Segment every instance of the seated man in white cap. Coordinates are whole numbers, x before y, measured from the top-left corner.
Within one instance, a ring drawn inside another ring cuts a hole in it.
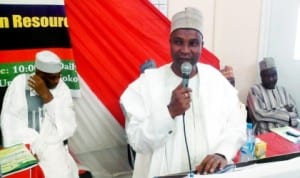
[[[260,70],[261,84],[256,84],[250,88],[247,99],[247,105],[249,109],[249,114],[252,121],[254,125],[254,129],[256,134],[260,134],[265,132],[269,132],[271,128],[286,126],[296,127],[300,124],[298,124],[299,117],[294,100],[284,87],[276,85],[277,81],[277,71],[274,59],[270,57],[266,57],[259,64]]]
[[[202,14],[194,8],[186,8],[185,10],[178,13],[173,16],[171,25],[170,42],[171,55],[173,62],[157,68],[147,69],[132,83],[127,88],[121,96],[120,103],[126,117],[126,131],[129,143],[136,152],[136,156],[133,175],[133,178],[151,178],[158,176],[190,171],[195,169],[198,173],[209,174],[225,167],[234,157],[245,140],[246,136],[246,114],[245,107],[240,104],[237,91],[218,70],[208,65],[199,63],[199,60],[203,46]],[[186,78],[184,84],[182,84],[183,78],[183,74]],[[183,69],[188,71],[181,71],[182,65]]]
[[[1,127],[3,135],[3,144],[5,148],[19,143],[28,144],[33,154],[35,154],[44,173],[46,178],[78,178],[78,169],[75,162],[62,142],[71,137],[74,133],[77,127],[75,118],[75,114],[73,110],[73,103],[69,88],[66,85],[60,78],[62,68],[62,64],[60,59],[57,55],[50,51],[41,51],[36,54],[35,66],[36,70],[35,74],[21,74],[15,77],[9,86],[5,94],[1,116]]]

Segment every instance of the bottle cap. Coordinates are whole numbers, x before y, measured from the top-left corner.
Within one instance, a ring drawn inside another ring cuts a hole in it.
[[[247,129],[252,129],[253,125],[252,127],[252,123],[247,123]]]

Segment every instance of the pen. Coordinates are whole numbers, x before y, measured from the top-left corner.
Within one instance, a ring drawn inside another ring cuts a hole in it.
[[[300,133],[296,133],[289,131],[287,131],[286,134],[290,136],[297,137],[299,137],[300,135]]]

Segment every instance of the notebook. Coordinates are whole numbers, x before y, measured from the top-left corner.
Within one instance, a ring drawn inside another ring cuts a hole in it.
[[[38,163],[38,161],[32,154],[24,144],[18,144],[13,146],[5,148],[0,150],[0,159],[1,171],[2,175],[7,175],[11,173],[17,172],[21,170],[27,169],[32,167]]]

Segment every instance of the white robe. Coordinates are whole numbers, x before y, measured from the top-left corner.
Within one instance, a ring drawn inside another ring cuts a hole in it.
[[[189,166],[184,138],[182,115],[172,119],[167,108],[170,101],[172,91],[181,83],[182,79],[174,74],[171,69],[170,64],[168,64],[156,69],[149,69],[136,80],[127,87],[120,99],[120,103],[126,116],[126,131],[130,145],[134,148],[137,153],[134,167],[133,178],[138,178],[145,177],[151,178],[158,176],[189,171]],[[244,105],[240,103],[236,91],[220,72],[210,66],[197,63],[198,74],[189,80],[189,86],[192,90],[192,102],[191,107],[185,114],[186,132],[191,159],[192,169],[201,162],[204,157],[208,154],[220,153],[224,155],[229,162],[234,157],[246,138],[245,132],[246,128],[246,113]]]
[[[40,165],[45,175],[45,178],[78,178],[78,169],[75,162],[66,148],[63,144],[63,140],[67,139],[73,135],[77,127],[75,118],[75,114],[73,110],[73,103],[69,89],[64,82],[60,79],[59,83],[55,89],[50,90],[53,96],[53,100],[48,103],[43,105],[44,115],[42,122],[40,133],[33,129],[28,127],[28,115],[27,102],[25,94],[25,91],[27,83],[28,74],[20,74],[13,80],[7,90],[3,101],[3,105],[1,115],[1,126],[3,137],[3,144],[5,148],[20,143],[29,144],[32,152],[38,156]]]

